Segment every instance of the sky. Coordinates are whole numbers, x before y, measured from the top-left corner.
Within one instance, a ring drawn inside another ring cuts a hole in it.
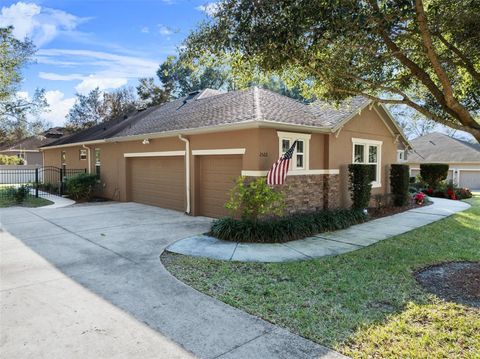
[[[97,87],[103,90],[111,90],[125,86],[136,86],[139,77],[154,77],[159,65],[167,56],[175,54],[182,41],[207,15],[215,3],[202,0],[83,0],[7,1],[1,0],[0,5],[0,27],[14,25],[14,36],[22,40],[28,36],[38,48],[33,61],[23,72],[24,80],[21,87],[21,96],[31,96],[37,88],[45,88],[50,110],[41,115],[53,125],[62,125],[68,111],[74,102],[76,93],[86,93]]]

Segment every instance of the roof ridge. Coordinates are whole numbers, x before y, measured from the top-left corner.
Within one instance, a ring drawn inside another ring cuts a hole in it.
[[[257,86],[254,86],[253,88],[254,102],[254,106],[255,120],[260,121],[261,121],[262,115],[261,107],[260,102],[260,97],[259,90]]]

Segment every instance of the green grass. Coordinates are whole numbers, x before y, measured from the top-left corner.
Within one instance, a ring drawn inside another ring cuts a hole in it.
[[[14,206],[31,207],[40,207],[52,204],[53,202],[43,198],[38,197],[40,198],[31,197],[29,196],[25,201],[19,204],[13,199],[9,198],[4,198],[0,197],[0,208],[10,207]]]
[[[175,276],[195,288],[220,300],[286,328],[300,335],[354,357],[396,358],[400,357],[425,358],[457,357],[480,358],[480,310],[442,301],[422,289],[412,276],[412,272],[427,265],[447,261],[480,261],[480,196],[469,200],[472,205],[471,209],[435,223],[348,254],[308,261],[270,264],[227,262],[169,254],[162,256],[164,264]]]

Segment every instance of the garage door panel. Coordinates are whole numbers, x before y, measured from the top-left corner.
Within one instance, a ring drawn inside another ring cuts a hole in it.
[[[129,180],[130,200],[137,202],[183,211],[185,208],[184,202],[185,194],[185,176],[184,161],[183,157],[163,157],[161,158],[137,158],[129,159]]]
[[[473,189],[480,189],[480,170],[476,171],[467,171],[463,170],[465,171],[460,171],[460,174],[459,183],[461,187],[465,187]]]
[[[212,217],[221,217],[227,215],[228,213],[224,206],[229,198],[229,194],[235,183],[236,178],[241,175],[242,161],[242,156],[226,155],[228,156],[200,156],[198,160],[200,164],[199,167],[198,197],[200,215]]]

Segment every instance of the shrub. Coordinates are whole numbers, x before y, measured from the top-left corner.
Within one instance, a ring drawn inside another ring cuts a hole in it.
[[[82,173],[66,178],[66,185],[67,191],[69,196],[75,200],[88,200],[92,194],[98,178],[95,174]]]
[[[402,164],[392,164],[390,170],[390,183],[393,199],[394,205],[399,207],[406,205],[409,201],[409,166]]]
[[[24,160],[22,158],[15,156],[0,155],[0,165],[22,165],[24,164]]]
[[[256,220],[260,217],[268,215],[282,215],[284,207],[284,194],[267,185],[266,178],[262,177],[250,181],[246,181],[245,177],[239,176],[234,187],[230,193],[230,200],[224,205],[231,212],[233,216],[238,216],[244,219]]]
[[[456,195],[458,199],[465,199],[472,198],[472,192],[467,188],[457,188],[455,191]]]
[[[19,203],[20,203],[24,202],[27,198],[30,192],[30,187],[27,185],[21,185],[21,186],[15,189],[14,197],[16,202]]]
[[[352,204],[352,208],[357,209],[363,209],[367,208],[370,200],[371,194],[372,183],[373,173],[374,167],[369,165],[361,164],[351,164],[348,166],[349,176],[349,186],[348,188],[351,193]]]
[[[283,217],[275,217],[260,219],[259,220],[226,218],[219,219],[213,222],[211,229],[210,235],[224,240],[240,242],[279,243],[304,238],[322,232],[337,230],[346,228],[352,225],[364,222],[367,218],[362,210],[344,209],[339,210],[325,211],[321,211],[299,214],[295,214]]]
[[[441,182],[446,180],[448,174],[449,164],[431,163],[427,163],[425,164],[420,164],[420,174],[421,178],[428,186],[434,190],[438,188],[438,187]]]

